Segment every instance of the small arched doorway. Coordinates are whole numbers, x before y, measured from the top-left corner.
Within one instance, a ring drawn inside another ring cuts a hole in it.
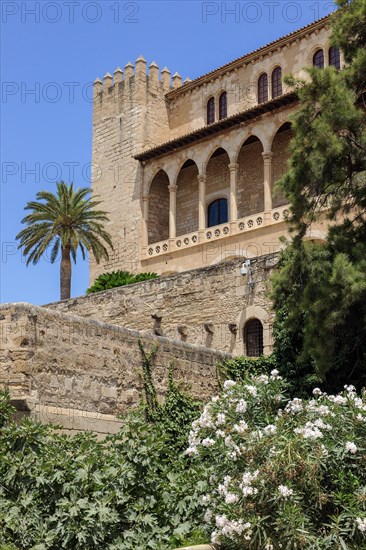
[[[244,327],[244,340],[245,352],[246,356],[251,357],[259,357],[263,355],[263,326],[260,320],[256,318],[251,318],[253,319],[248,320]]]

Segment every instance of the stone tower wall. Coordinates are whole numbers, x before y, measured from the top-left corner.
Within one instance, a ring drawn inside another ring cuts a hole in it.
[[[133,157],[144,148],[154,146],[165,140],[168,133],[168,120],[165,94],[170,88],[170,73],[163,69],[160,81],[158,76],[159,68],[152,62],[147,73],[146,62],[141,56],[136,62],[136,66],[127,64],[123,73],[121,69],[116,70],[113,77],[108,72],[102,81],[97,79],[94,84],[93,137],[92,164],[93,164],[92,189],[103,201],[102,208],[109,213],[110,222],[105,226],[112,236],[115,249],[108,263],[97,265],[91,261],[90,280],[94,281],[96,276],[108,270],[127,269],[134,271],[139,269],[139,255],[138,250],[141,239],[141,224],[142,200],[141,191],[142,167]]]

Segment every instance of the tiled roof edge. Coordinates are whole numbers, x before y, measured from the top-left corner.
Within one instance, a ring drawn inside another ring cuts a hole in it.
[[[174,90],[167,92],[165,96],[167,99],[171,99],[194,88],[198,85],[218,76],[221,72],[229,70],[231,71],[245,62],[250,61],[252,57],[255,57],[264,53],[282,42],[287,42],[289,38],[295,38],[299,35],[306,34],[306,31],[312,31],[326,26],[332,15],[332,13],[318,20],[296,30],[273,41],[264,46],[261,47],[219,67],[191,81],[184,84],[180,87]]]

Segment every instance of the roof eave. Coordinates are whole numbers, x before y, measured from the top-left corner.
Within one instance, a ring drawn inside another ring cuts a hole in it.
[[[181,148],[204,138],[240,124],[274,110],[298,101],[298,96],[294,91],[277,98],[253,107],[212,124],[202,127],[188,134],[183,135],[173,140],[164,143],[149,150],[140,153],[133,158],[140,161],[150,160]]]

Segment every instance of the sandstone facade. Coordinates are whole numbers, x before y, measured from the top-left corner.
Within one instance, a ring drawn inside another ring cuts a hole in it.
[[[90,277],[92,282],[99,273],[119,269],[138,271],[155,271],[161,275],[202,267],[233,257],[253,257],[279,250],[279,237],[287,233],[285,220],[287,211],[285,202],[276,189],[276,183],[286,168],[291,130],[290,118],[298,107],[297,97],[282,83],[279,89],[272,77],[279,67],[284,74],[302,75],[304,67],[313,65],[315,51],[323,50],[325,67],[329,61],[329,17],[326,17],[240,58],[193,81],[184,81],[177,72],[173,77],[165,67],[161,72],[154,62],[147,68],[147,61],[140,56],[133,67],[131,63],[100,80],[96,79],[94,91],[93,140],[93,189],[104,200],[104,207],[110,214],[109,230],[113,237],[115,251],[109,261],[100,265],[91,264]],[[219,198],[227,202],[228,218],[214,226],[208,218],[208,207]],[[258,82],[263,73],[269,78],[265,98],[259,97]],[[207,107],[210,100],[216,105],[212,123],[207,121]],[[314,226],[312,236],[321,239],[325,234],[320,226]],[[219,103],[225,93],[227,109],[220,116]]]

